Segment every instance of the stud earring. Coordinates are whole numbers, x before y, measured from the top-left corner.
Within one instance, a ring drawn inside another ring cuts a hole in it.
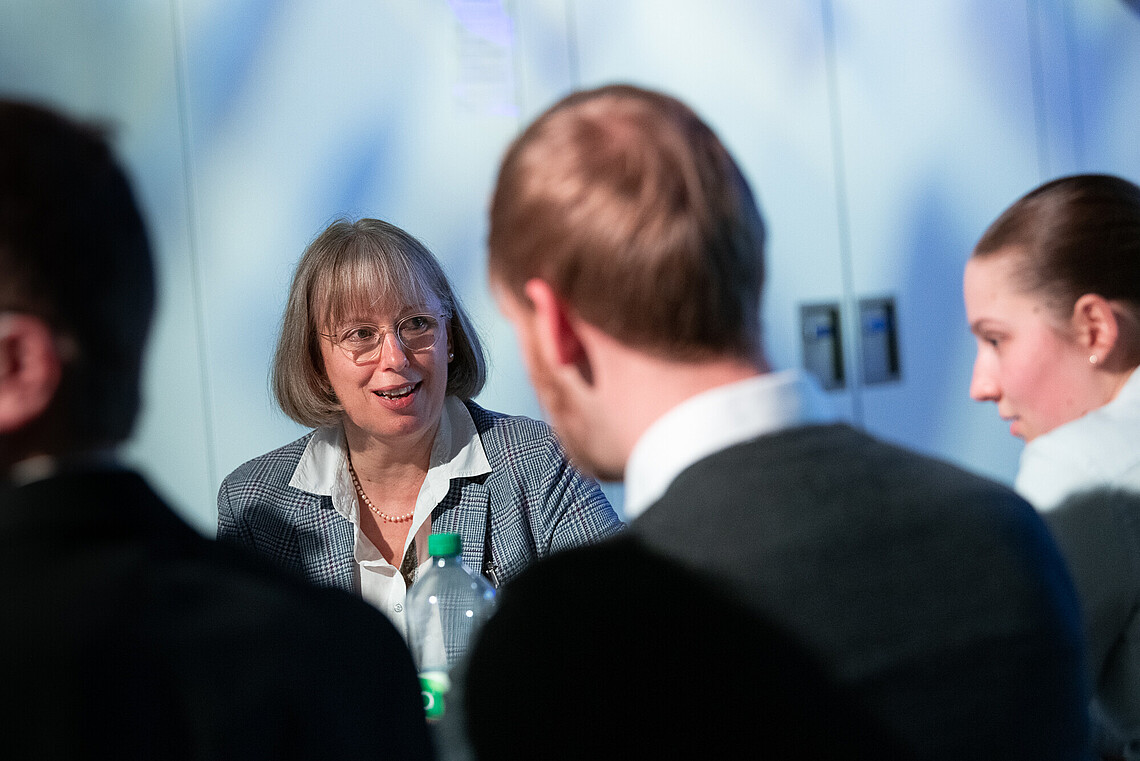
[[[1094,354],[1089,356],[1089,363],[1094,365],[1097,364],[1098,360],[1098,356]]]
[[[453,352],[449,352],[448,355],[448,360],[450,361],[454,359],[454,354]]]

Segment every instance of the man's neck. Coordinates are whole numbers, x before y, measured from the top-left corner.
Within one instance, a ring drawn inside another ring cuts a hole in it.
[[[611,378],[611,412],[621,421],[620,432],[622,445],[627,459],[637,441],[651,425],[672,409],[695,396],[716,388],[770,372],[768,364],[763,359],[716,358],[703,362],[677,362],[642,354],[630,354],[617,368]]]

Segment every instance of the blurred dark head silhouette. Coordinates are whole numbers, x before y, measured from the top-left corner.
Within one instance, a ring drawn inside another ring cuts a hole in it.
[[[55,378],[42,411],[26,402],[24,425],[16,416],[0,422],[7,457],[20,456],[12,441],[35,428],[37,453],[56,454],[111,445],[129,437],[140,405],[140,368],[155,302],[153,261],[145,227],[125,173],[118,164],[103,132],[36,104],[0,99],[0,316],[6,316],[11,348],[18,345],[14,337],[18,321],[39,324],[50,340],[44,343],[55,364]]]

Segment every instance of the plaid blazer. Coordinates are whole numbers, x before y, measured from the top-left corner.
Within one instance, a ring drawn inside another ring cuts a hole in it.
[[[492,470],[478,477],[452,479],[448,493],[431,514],[432,533],[453,532],[462,535],[464,564],[481,571],[496,587],[512,579],[530,563],[560,549],[590,543],[619,531],[623,526],[596,483],[572,467],[548,425],[540,421],[492,412],[466,401]],[[277,565],[293,571],[317,584],[356,592],[353,524],[334,509],[331,496],[311,494],[288,485],[312,433],[240,466],[222,481],[218,496],[218,539],[247,546]]]

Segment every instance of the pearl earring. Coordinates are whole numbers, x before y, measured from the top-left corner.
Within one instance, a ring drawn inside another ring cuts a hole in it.
[[[1094,354],[1095,355],[1090,355],[1089,360],[1090,364],[1091,364],[1095,365],[1098,361],[1098,357]]]

